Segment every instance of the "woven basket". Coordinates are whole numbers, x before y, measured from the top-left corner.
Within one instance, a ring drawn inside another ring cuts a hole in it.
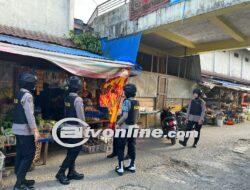
[[[37,142],[36,145],[36,149],[35,156],[33,160],[33,162],[34,164],[39,162],[41,157],[42,143],[41,142]]]

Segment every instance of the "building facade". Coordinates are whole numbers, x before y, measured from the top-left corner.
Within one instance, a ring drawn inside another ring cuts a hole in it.
[[[68,34],[70,30],[73,30],[74,24],[74,0],[21,0],[15,1],[17,0],[0,0],[0,26],[5,26],[37,32],[47,34],[58,37],[63,37]]]
[[[242,49],[244,50],[224,51],[219,51],[202,54],[200,56],[201,64],[201,68],[202,74],[227,79],[234,80],[239,82],[243,82],[250,83],[250,77],[249,73],[250,69],[250,52],[246,49]]]

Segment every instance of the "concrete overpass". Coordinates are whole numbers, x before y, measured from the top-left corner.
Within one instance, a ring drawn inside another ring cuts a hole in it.
[[[209,51],[246,48],[246,47],[250,46],[250,0],[187,0],[170,6],[167,5],[136,20],[130,20],[129,15],[129,3],[126,3],[116,8],[101,15],[95,14],[96,16],[92,17],[89,24],[103,37],[115,38],[139,32],[143,32],[140,48],[140,52],[148,53],[160,56],[172,55],[177,56],[196,54]]]

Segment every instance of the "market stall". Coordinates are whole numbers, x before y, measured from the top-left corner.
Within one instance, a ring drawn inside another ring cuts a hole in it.
[[[247,94],[250,90],[247,86],[241,84],[237,84],[225,81],[212,79],[204,79],[201,84],[201,88],[202,88],[205,94],[204,98],[206,102],[207,108],[206,116],[205,121],[206,119],[206,124],[222,126],[224,124],[229,125],[233,125],[239,123],[244,122],[245,118],[244,108],[244,104],[242,104],[242,95]]]
[[[17,39],[13,37],[9,37],[4,40],[8,42],[8,44],[0,42],[0,52],[1,56],[0,65],[0,121],[0,149],[4,153],[6,166],[12,166],[15,155],[15,137],[11,131],[13,117],[12,119],[13,98],[18,89],[17,83],[19,74],[26,71],[33,72],[38,76],[38,82],[36,90],[34,93],[35,105],[35,114],[38,128],[41,134],[41,138],[37,144],[37,150],[34,162],[39,162],[42,157],[42,164],[46,164],[49,144],[53,140],[51,136],[51,131],[56,121],[61,120],[64,116],[64,97],[67,92],[66,85],[66,78],[73,74],[82,77],[83,83],[83,88],[81,94],[84,101],[86,118],[86,122],[93,128],[108,127],[115,122],[117,115],[119,106],[115,105],[110,105],[100,104],[100,98],[110,100],[117,102],[121,97],[122,88],[126,81],[129,75],[129,69],[131,65],[129,62],[115,61],[82,50],[53,45],[41,42],[21,39]],[[91,153],[100,150],[104,150],[107,148],[102,146],[100,142],[107,141],[100,139],[90,139],[88,143],[84,145],[83,150]],[[111,90],[114,96],[107,96]],[[105,86],[109,85],[109,91]],[[113,80],[118,82],[109,83]],[[110,86],[115,89],[115,91],[110,88]]]

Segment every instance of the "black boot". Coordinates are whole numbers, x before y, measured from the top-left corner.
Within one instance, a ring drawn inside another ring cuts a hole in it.
[[[15,185],[13,189],[14,190],[31,190],[35,188],[30,188],[23,184],[21,185]]]
[[[33,187],[35,183],[35,180],[29,180],[25,179],[23,182],[23,184],[27,186],[28,187]]]
[[[70,182],[68,178],[66,177],[65,173],[65,169],[60,168],[57,174],[56,175],[57,180],[61,183],[61,184],[66,185],[70,184]]]
[[[115,172],[120,176],[122,176],[124,172],[124,171],[123,167],[116,166],[118,167],[115,168]]]
[[[13,190],[32,190],[35,188],[33,187],[29,187],[24,184],[25,183],[16,182],[15,186],[14,186]]]
[[[191,146],[194,148],[198,147],[197,146],[197,144],[195,143]]]
[[[186,147],[186,142],[184,141],[179,141],[179,145],[180,144],[185,147]]]
[[[82,180],[84,178],[84,174],[79,174],[81,173],[76,172],[75,168],[71,168],[73,169],[69,169],[69,174],[68,172],[67,178],[70,180]]]
[[[113,153],[110,154],[106,157],[109,158],[113,158],[117,156],[117,154],[113,152]]]

